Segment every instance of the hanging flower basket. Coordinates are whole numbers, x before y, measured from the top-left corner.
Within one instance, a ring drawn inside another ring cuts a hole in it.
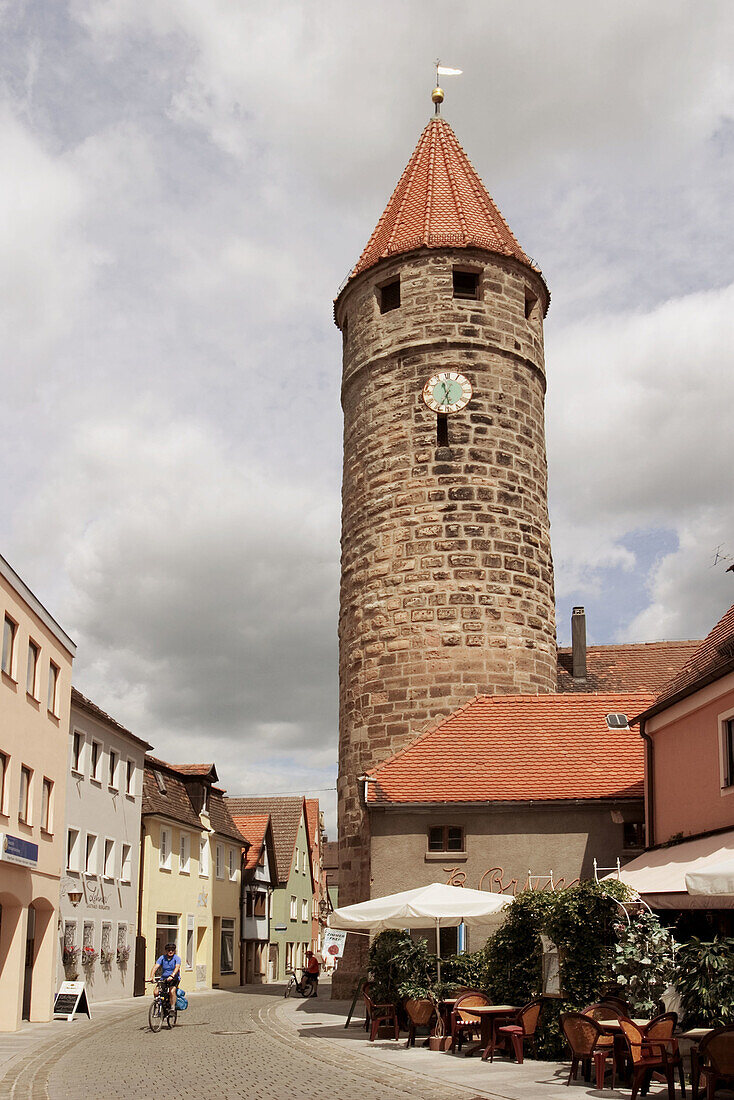
[[[128,962],[130,954],[130,950],[129,946],[123,946],[117,948],[117,960],[118,966],[124,967]]]
[[[81,958],[82,965],[86,968],[92,966],[98,957],[97,951],[91,947],[84,947],[82,953],[82,960]]]
[[[110,969],[115,959],[115,952],[108,949],[102,949],[100,954],[101,964],[103,968]]]
[[[78,962],[79,954],[79,947],[72,945],[70,945],[63,948],[62,960],[65,967],[70,967],[74,965]]]

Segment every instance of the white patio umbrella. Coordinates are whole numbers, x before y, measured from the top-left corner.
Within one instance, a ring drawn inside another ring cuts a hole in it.
[[[437,883],[336,909],[329,917],[329,927],[353,932],[366,931],[378,932],[388,929],[418,929],[435,926],[437,935],[438,975],[440,981],[440,927],[456,927],[462,923],[472,927],[487,924],[490,918],[512,902],[513,896],[469,889]]]

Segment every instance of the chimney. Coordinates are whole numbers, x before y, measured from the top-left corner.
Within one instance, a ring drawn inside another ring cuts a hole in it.
[[[583,606],[573,607],[571,623],[572,655],[572,675],[575,680],[586,680],[587,676],[586,659],[586,627],[585,610]]]

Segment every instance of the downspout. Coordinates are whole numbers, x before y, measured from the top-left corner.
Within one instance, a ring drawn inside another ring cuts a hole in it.
[[[143,996],[145,992],[144,978],[145,974],[145,957],[141,965],[139,959],[142,937],[142,929],[143,913],[142,909],[143,895],[145,848],[145,824],[141,818],[141,835],[139,858],[138,900],[137,911],[135,965],[133,975],[133,996]],[[142,973],[143,983],[141,988],[140,976]]]
[[[654,789],[654,762],[653,739],[645,730],[645,718],[640,720],[640,736],[646,741],[646,792],[647,848],[653,847],[655,843],[655,812]]]

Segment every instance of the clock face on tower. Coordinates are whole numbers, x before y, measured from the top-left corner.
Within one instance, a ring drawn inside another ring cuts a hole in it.
[[[454,372],[441,372],[428,380],[423,389],[423,399],[428,407],[436,413],[446,414],[455,412],[465,407],[472,395],[472,388],[470,382],[461,374]]]

